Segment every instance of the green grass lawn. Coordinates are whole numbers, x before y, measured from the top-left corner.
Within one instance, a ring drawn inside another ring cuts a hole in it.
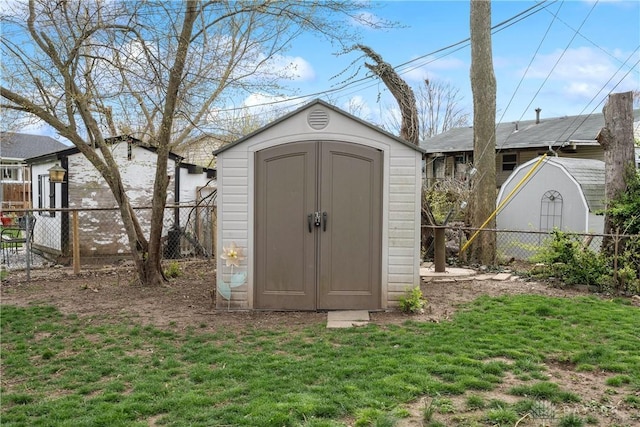
[[[482,297],[457,314],[451,322],[378,325],[350,329],[328,330],[321,324],[299,331],[250,329],[237,333],[230,329],[210,333],[198,330],[164,330],[132,324],[64,316],[51,307],[1,307],[2,378],[0,423],[4,426],[147,426],[152,419],[158,425],[185,426],[282,426],[395,425],[393,420],[407,415],[404,404],[425,396],[442,398],[469,392],[468,406],[486,409],[486,425],[512,425],[525,412],[531,410],[531,398],[554,402],[573,402],[581,398],[555,385],[544,373],[544,361],[557,361],[574,365],[576,370],[602,370],[612,373],[611,387],[618,389],[620,398],[640,410],[640,311],[623,300],[604,301],[593,297],[566,299],[535,296],[514,296],[493,298]],[[507,408],[490,406],[474,395],[498,386],[508,371],[523,379],[523,385],[510,391],[515,396],[522,396],[523,403]],[[425,407],[425,426],[432,416]]]

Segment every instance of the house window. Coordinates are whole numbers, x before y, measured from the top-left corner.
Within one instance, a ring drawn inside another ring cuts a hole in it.
[[[2,170],[2,180],[15,181],[17,180],[17,170],[16,168],[8,167],[3,167]]]
[[[444,156],[440,156],[433,159],[433,176],[436,180],[440,180],[445,178],[445,158]]]
[[[502,157],[502,171],[512,171],[516,168],[517,164],[517,154],[503,154]]]
[[[455,178],[461,181],[467,181],[469,171],[473,162],[473,156],[467,153],[463,153],[455,156],[454,159],[454,174]]]
[[[550,190],[545,192],[541,200],[540,221],[540,231],[553,231],[555,228],[562,229],[562,215],[563,201],[562,196],[557,190]]]
[[[49,181],[48,173],[47,175],[38,175],[38,209],[44,209],[48,208],[53,209],[56,207],[55,204],[56,199],[55,190],[55,183]],[[39,215],[47,215],[55,218],[55,211],[48,211],[48,212],[41,210]]]

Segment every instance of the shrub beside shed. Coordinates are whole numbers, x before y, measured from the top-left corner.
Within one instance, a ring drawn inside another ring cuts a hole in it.
[[[216,151],[218,172],[218,227],[217,304],[220,308],[286,310],[386,309],[394,306],[407,288],[419,285],[420,219],[421,178],[423,150],[321,100],[316,100],[257,131]]]

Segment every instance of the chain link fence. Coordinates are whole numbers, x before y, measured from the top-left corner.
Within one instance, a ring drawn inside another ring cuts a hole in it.
[[[551,253],[560,254],[577,250],[581,253],[589,252],[596,255],[604,254],[603,247],[607,248],[606,252],[611,270],[611,277],[620,282],[631,280],[637,284],[640,279],[640,235],[580,233],[568,232],[561,232],[563,238],[558,238],[557,230],[543,232],[526,230],[486,229],[478,229],[452,224],[446,226],[422,226],[422,260],[427,261],[435,261],[436,255],[435,229],[444,229],[444,250],[440,247],[440,253],[444,255],[449,264],[468,265],[471,248],[470,241],[485,241],[486,234],[490,234],[489,242],[495,238],[496,252],[496,265],[507,265],[516,260],[532,264],[548,258]],[[634,285],[629,290],[637,294],[639,289]]]
[[[422,248],[422,256],[423,260],[433,259],[434,253],[434,237],[433,229],[438,228],[445,228],[445,242],[447,258],[456,263],[463,262],[465,254],[459,251],[477,233],[477,238],[483,234],[495,234],[498,264],[503,263],[512,259],[524,261],[534,261],[536,256],[543,250],[553,236],[556,231],[542,231],[495,229],[479,229],[452,224],[445,226],[435,226],[423,225]],[[636,246],[640,240],[640,235],[581,233],[565,232],[568,237],[582,246],[596,252],[600,252],[604,239],[609,239],[616,253],[622,253],[623,248]]]
[[[16,271],[49,268],[57,265],[72,266],[77,270],[117,264],[130,259],[129,240],[124,228],[119,210],[115,209],[63,209],[3,210],[2,215],[2,273],[4,278]],[[215,198],[208,198],[206,204],[170,206],[165,208],[162,236],[162,255],[165,260],[198,259],[215,259],[216,219]],[[467,251],[460,250],[476,234],[490,233],[495,237],[497,252],[497,264],[506,264],[514,260],[534,262],[537,254],[549,244],[554,232],[518,230],[475,229],[452,223],[444,227],[446,258],[450,264],[467,265]],[[599,253],[605,238],[616,256],[623,256],[635,263],[631,268],[640,273],[640,256],[628,256],[629,251],[640,252],[640,236],[617,234],[613,235],[570,233],[569,237],[583,248]],[[434,226],[422,226],[422,260],[433,260],[435,251]],[[143,231],[148,234],[151,215],[151,207],[134,208]]]
[[[1,245],[2,253],[2,269],[4,278],[15,271],[30,271],[36,268],[49,268],[56,265],[73,266],[75,270],[118,264],[131,258],[129,240],[118,209],[63,209],[3,210],[2,215]],[[211,201],[207,204],[188,206],[170,206],[165,208],[161,241],[163,258],[167,260],[215,258],[216,226],[216,206]],[[134,208],[143,232],[148,234],[152,208],[148,207]]]
[[[472,237],[481,240],[481,236],[485,234],[493,234],[495,238],[498,264],[504,263],[510,260],[532,261],[553,235],[553,231],[510,230],[504,229],[479,229],[452,224],[447,226],[438,227],[430,226],[423,226],[423,235],[422,239],[423,245],[423,260],[433,259],[434,253],[434,244],[433,229],[438,228],[445,228],[445,242],[447,258],[456,263],[465,262],[466,253],[460,251]],[[570,233],[571,238],[579,242],[585,247],[597,252],[601,249],[604,234],[577,233]],[[620,235],[620,240],[635,237]]]

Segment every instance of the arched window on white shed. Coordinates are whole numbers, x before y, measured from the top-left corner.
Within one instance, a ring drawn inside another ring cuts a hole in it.
[[[551,231],[555,228],[562,229],[562,215],[563,201],[562,196],[557,190],[550,190],[545,192],[541,200],[540,221],[540,231]]]

